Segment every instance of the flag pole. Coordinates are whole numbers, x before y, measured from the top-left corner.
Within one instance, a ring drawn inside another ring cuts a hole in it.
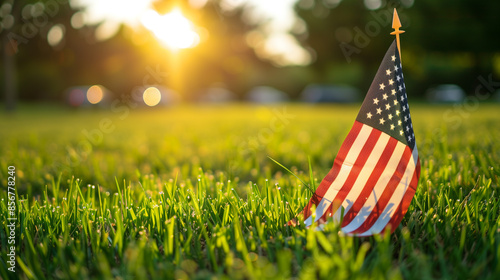
[[[392,27],[395,30],[389,34],[394,35],[396,35],[397,46],[399,53],[400,59],[401,61],[401,55],[400,40],[400,36],[398,36],[406,31],[399,29],[402,27],[396,8],[394,8]]]

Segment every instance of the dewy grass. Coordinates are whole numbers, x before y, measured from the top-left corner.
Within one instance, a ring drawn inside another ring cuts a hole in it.
[[[0,120],[0,185],[1,250],[0,277],[28,279],[212,279],[288,279],[402,279],[500,279],[500,227],[499,186],[500,138],[498,106],[482,104],[480,110],[461,120],[460,125],[451,128],[442,114],[449,107],[412,106],[412,113],[422,165],[419,186],[407,214],[394,234],[367,238],[344,236],[332,222],[322,231],[284,225],[307,203],[312,194],[302,181],[316,186],[329,169],[342,141],[352,124],[358,107],[285,105],[287,112],[294,115],[293,121],[282,124],[282,129],[268,130],[274,112],[267,107],[235,105],[224,107],[185,107],[133,112],[124,120],[110,113],[96,111],[42,113],[27,107],[12,118]],[[13,165],[17,171],[16,273],[8,272],[5,258],[8,248],[7,167]],[[98,139],[88,139],[81,130],[95,131],[104,117],[111,120],[114,130]],[[299,177],[294,177],[267,157],[275,159]]]

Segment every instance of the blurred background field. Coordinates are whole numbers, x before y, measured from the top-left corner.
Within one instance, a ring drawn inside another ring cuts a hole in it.
[[[497,100],[500,74],[500,53],[498,41],[498,2],[485,1],[377,0],[291,0],[271,1],[249,0],[170,0],[124,1],[70,0],[16,1],[8,0],[0,5],[0,35],[3,39],[0,84],[7,109],[14,110],[16,102],[53,102],[74,106],[110,106],[113,101],[134,100],[145,106],[165,105],[180,102],[222,102],[248,100],[262,102],[290,100],[344,102],[360,101],[369,86],[383,55],[394,38],[390,35],[393,7],[398,9],[405,33],[402,37],[402,55],[406,83],[411,96],[434,101],[461,102],[465,97],[488,93],[484,98]],[[157,88],[145,94],[146,88]]]

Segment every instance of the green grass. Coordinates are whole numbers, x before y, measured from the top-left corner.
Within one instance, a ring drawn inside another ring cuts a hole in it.
[[[2,114],[0,121],[0,214],[1,278],[42,279],[189,279],[285,279],[289,278],[312,279],[421,279],[438,278],[461,279],[500,279],[500,201],[499,197],[500,125],[497,105],[480,104],[477,111],[446,111],[455,108],[418,104],[411,107],[422,166],[419,186],[407,214],[394,234],[367,238],[344,236],[336,225],[330,223],[325,230],[286,227],[285,223],[304,207],[311,195],[310,189],[267,157],[277,160],[314,189],[328,171],[343,140],[353,123],[359,106],[311,106],[290,104],[276,107],[234,105],[226,107],[194,106],[152,110],[109,111],[87,110],[74,111],[55,107],[26,107],[12,115]],[[16,166],[17,208],[16,248],[18,266],[15,275],[7,270],[7,167]],[[284,107],[290,118],[276,119],[276,110],[283,112]],[[82,131],[94,132],[101,127],[101,136],[87,137]],[[309,157],[314,180],[310,180]]]

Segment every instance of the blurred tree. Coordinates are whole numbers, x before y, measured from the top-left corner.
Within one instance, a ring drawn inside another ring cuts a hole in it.
[[[67,0],[54,0],[22,1],[7,0],[0,7],[0,19],[2,23],[0,34],[2,41],[3,73],[3,84],[5,91],[5,104],[7,110],[14,110],[18,96],[18,90],[26,93],[30,89],[37,92],[31,95],[36,96],[45,89],[43,85],[47,85],[47,76],[56,82],[58,71],[56,65],[48,62],[47,56],[40,56],[40,53],[50,54],[49,44],[56,47],[64,42],[64,36],[66,29],[70,27],[70,19],[74,12],[70,7]],[[28,76],[18,75],[18,73],[28,74]],[[17,67],[18,63],[23,67]],[[52,89],[46,88],[47,92]]]
[[[496,1],[452,0],[431,1],[433,0],[420,0],[415,2],[414,6],[407,11],[412,21],[412,34],[408,37],[408,41],[430,51],[457,52],[472,52],[476,53],[485,52],[494,52],[499,51],[500,41],[500,37],[491,35],[500,33],[500,26],[498,23],[498,11],[500,11],[500,2]]]
[[[296,35],[297,39],[306,47],[311,47],[316,52],[316,58],[311,66],[316,72],[316,79],[311,82],[320,83],[347,83],[362,87],[370,86],[368,79],[363,79],[366,72],[371,73],[380,62],[380,50],[386,48],[387,38],[391,28],[387,22],[385,13],[377,14],[377,20],[373,20],[373,12],[366,9],[362,1],[318,0],[299,0],[296,6],[297,13],[306,22],[308,33]],[[387,36],[377,36],[382,34],[386,30]]]
[[[245,5],[231,9],[223,8],[222,0],[212,0],[201,6],[193,7],[186,1],[163,0],[155,2],[156,10],[163,15],[177,5],[199,29],[201,40],[198,46],[191,49],[172,51],[167,49],[146,29],[123,26],[115,36],[105,41],[96,41],[95,34],[98,26],[83,25],[73,28],[72,24],[76,11],[71,8],[67,0],[32,0],[22,1],[6,0],[0,6],[0,29],[2,56],[2,84],[7,110],[13,110],[16,97],[29,100],[58,98],[65,87],[77,85],[102,84],[120,95],[127,94],[132,88],[150,83],[160,83],[178,90],[188,99],[196,99],[210,86],[224,86],[242,97],[251,87],[258,85],[270,85],[297,96],[301,86],[307,83],[347,83],[364,89],[368,87],[390,39],[392,7],[398,8],[405,33],[402,39],[403,55],[408,86],[416,88],[412,92],[422,94],[431,84],[456,83],[467,89],[474,89],[478,74],[495,72],[494,57],[500,57],[498,37],[490,35],[500,32],[496,14],[500,7],[500,2],[489,1],[477,2],[470,0],[421,1],[405,0],[298,0],[296,12],[307,26],[307,30],[293,33],[303,46],[312,50],[314,59],[310,67],[275,68],[269,61],[262,61],[249,42],[261,41],[266,38],[256,31],[262,27],[245,21]],[[160,79],[145,81],[152,69],[166,75]]]
[[[406,42],[414,57],[421,57],[421,63],[412,68],[416,74],[423,73],[421,82],[425,85],[431,85],[445,82],[458,84],[471,93],[476,87],[478,75],[495,73],[494,56],[500,53],[500,37],[493,35],[500,33],[500,26],[498,22],[498,11],[500,11],[500,2],[496,1],[450,0],[437,1],[425,0],[420,0],[415,2],[414,6],[406,11],[411,21],[411,32],[406,33]]]
[[[15,109],[16,105],[16,85],[15,54],[17,51],[17,41],[11,39],[9,36],[14,28],[15,23],[18,19],[19,12],[20,8],[19,1],[10,0],[3,3],[0,7],[0,12],[2,27],[0,30],[0,35],[2,43],[3,73],[3,83],[4,89],[6,110],[11,111]]]
[[[397,8],[403,25],[403,30],[407,31],[402,38],[402,52],[406,73],[406,82],[413,88],[416,95],[422,95],[430,85],[444,83],[455,83],[471,91],[477,84],[477,75],[494,72],[493,56],[500,53],[499,38],[491,35],[500,33],[500,26],[497,22],[497,12],[500,8],[500,2],[492,1],[452,0],[439,1],[425,0],[416,1],[410,0],[299,0],[296,6],[297,13],[306,23],[308,30],[307,36],[297,36],[304,46],[311,46],[316,52],[317,60],[311,65],[317,74],[318,82],[333,82],[346,81],[359,87],[368,88],[372,75],[376,70],[381,57],[387,48],[388,40],[392,40],[391,31],[392,14],[393,8]]]

